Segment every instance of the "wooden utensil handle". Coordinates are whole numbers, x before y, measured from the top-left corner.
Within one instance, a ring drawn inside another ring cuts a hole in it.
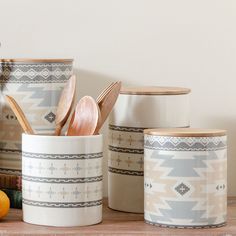
[[[57,125],[55,129],[54,135],[56,136],[60,136],[62,127],[60,126],[62,125]]]

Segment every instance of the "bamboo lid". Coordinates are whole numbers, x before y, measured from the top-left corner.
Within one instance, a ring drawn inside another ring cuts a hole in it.
[[[0,59],[0,63],[68,63],[68,64],[74,61],[72,60],[74,59],[40,59],[24,58],[18,58],[14,59]]]
[[[226,134],[226,130],[216,129],[207,129],[189,128],[162,128],[158,129],[148,129],[144,130],[144,134],[159,136],[163,136],[182,137],[206,137],[225,136]]]
[[[121,88],[120,94],[139,95],[176,95],[187,94],[191,92],[191,90],[187,88],[177,87],[162,87],[154,86],[150,86],[148,87],[133,87]]]

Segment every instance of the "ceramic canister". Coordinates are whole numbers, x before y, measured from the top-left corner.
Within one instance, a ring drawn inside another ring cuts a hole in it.
[[[220,227],[226,223],[227,207],[227,154],[226,133],[224,130],[202,129],[153,129],[145,130],[144,157],[144,175],[145,197],[145,222],[160,226],[182,228],[199,228]]]
[[[163,87],[141,87],[139,88],[122,88],[118,99],[109,120],[109,139],[108,195],[109,208],[122,211],[142,213],[144,209],[143,168],[143,131],[145,128],[164,127],[189,127],[189,94],[190,90],[185,88]]]
[[[23,205],[23,220],[28,223],[52,226],[82,226],[95,224],[101,222],[102,218],[102,158],[103,142],[102,135],[82,136],[52,136],[30,135],[23,134],[22,141],[22,183]]]
[[[21,175],[21,136],[22,130],[12,111],[4,99],[4,95],[7,94],[15,98],[15,99],[19,104],[33,128],[38,133],[53,133],[55,126],[55,113],[60,94],[62,89],[72,73],[72,59],[0,59],[0,131],[0,162],[1,166],[0,170],[0,174],[12,174]]]

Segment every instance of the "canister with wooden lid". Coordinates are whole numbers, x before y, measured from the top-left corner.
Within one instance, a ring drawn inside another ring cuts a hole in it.
[[[145,136],[144,143],[144,191],[145,199],[144,203],[145,221],[148,223],[160,226],[182,228],[202,228],[219,227],[225,225],[227,216],[227,155],[226,130],[202,129],[150,129],[144,131]]]
[[[143,130],[146,128],[171,127],[189,127],[189,97],[190,89],[185,88],[167,87],[136,87],[134,88],[122,88],[118,99],[109,120],[109,146],[108,169],[108,203],[110,208],[123,211],[130,212],[142,213],[144,209],[143,202],[144,202],[143,169]]]

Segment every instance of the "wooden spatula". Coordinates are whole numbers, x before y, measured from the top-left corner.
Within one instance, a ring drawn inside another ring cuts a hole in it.
[[[14,98],[8,95],[5,96],[5,97],[7,101],[15,115],[25,133],[30,134],[34,134],[34,132],[28,121],[25,116],[22,110],[18,104],[14,99]]]
[[[69,117],[73,102],[76,88],[76,76],[75,75],[71,76],[64,88],[61,94],[57,109],[56,114],[55,124],[56,123],[55,135],[60,135],[61,131],[61,130],[65,124],[68,118]]]

